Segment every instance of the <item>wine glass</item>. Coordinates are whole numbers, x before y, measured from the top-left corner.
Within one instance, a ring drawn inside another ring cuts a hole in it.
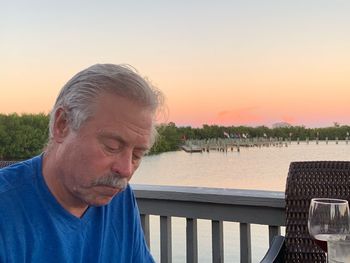
[[[337,241],[345,239],[346,235],[349,234],[350,228],[349,209],[349,205],[347,200],[338,199],[322,198],[313,198],[310,204],[308,222],[308,229],[311,236],[315,239],[315,243],[325,252],[327,258],[327,241]]]

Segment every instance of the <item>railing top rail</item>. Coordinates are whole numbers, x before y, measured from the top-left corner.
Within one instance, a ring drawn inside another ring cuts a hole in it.
[[[258,206],[278,208],[285,208],[285,196],[284,192],[274,191],[252,190],[218,188],[195,187],[168,186],[133,184],[132,186],[135,191],[136,198],[158,200],[187,201],[191,202],[224,204],[231,205]]]

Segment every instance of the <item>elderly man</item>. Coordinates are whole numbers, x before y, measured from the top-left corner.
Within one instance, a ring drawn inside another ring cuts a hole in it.
[[[140,223],[139,213],[133,192],[128,183],[140,163],[143,156],[152,146],[155,135],[154,120],[155,114],[162,101],[162,94],[128,67],[109,64],[98,64],[85,69],[73,77],[62,89],[51,112],[50,123],[50,135],[48,145],[42,154],[31,159],[0,170],[0,262],[154,262],[146,245]]]

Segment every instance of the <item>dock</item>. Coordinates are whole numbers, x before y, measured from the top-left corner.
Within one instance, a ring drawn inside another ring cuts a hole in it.
[[[202,152],[202,148],[200,146],[196,145],[183,145],[179,147],[186,152],[193,153],[195,153]]]

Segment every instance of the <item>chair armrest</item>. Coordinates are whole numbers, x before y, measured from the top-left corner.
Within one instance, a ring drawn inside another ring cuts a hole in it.
[[[284,254],[285,242],[285,238],[282,236],[275,236],[272,241],[272,243],[270,247],[264,257],[260,263],[283,263],[284,261],[284,257],[283,259]]]

